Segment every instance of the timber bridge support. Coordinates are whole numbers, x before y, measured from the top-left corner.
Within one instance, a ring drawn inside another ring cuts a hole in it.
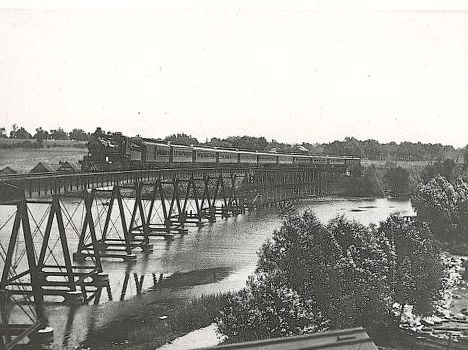
[[[346,168],[329,166],[323,167],[227,167],[158,169],[96,173],[84,173],[50,176],[19,176],[0,178],[0,257],[2,273],[0,284],[0,349],[10,349],[32,337],[50,333],[44,308],[44,300],[73,303],[98,302],[103,288],[109,290],[108,276],[103,269],[102,259],[135,260],[141,251],[148,252],[152,250],[153,236],[171,240],[175,235],[188,233],[188,226],[203,226],[219,219],[241,214],[248,210],[279,205],[305,198],[330,194],[346,172]]]

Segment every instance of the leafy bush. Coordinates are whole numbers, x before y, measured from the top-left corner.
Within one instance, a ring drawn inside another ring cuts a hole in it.
[[[447,179],[439,175],[424,185],[421,184],[413,195],[411,202],[420,220],[428,223],[431,230],[438,238],[448,241],[453,240],[465,240],[468,238],[467,234],[468,224],[468,185],[466,181],[461,178],[457,179],[454,184],[450,183]]]
[[[339,245],[341,252],[342,267],[341,274],[337,276],[339,292],[335,301],[337,310],[333,310],[328,316],[332,321],[332,329],[348,328],[362,326],[375,336],[381,336],[381,330],[390,327],[393,321],[390,315],[390,311],[392,304],[391,284],[389,278],[392,269],[391,248],[390,242],[385,235],[377,233],[374,226],[368,227],[347,220],[343,217],[338,217],[331,221],[327,227]]]
[[[343,182],[343,186],[347,196],[364,197],[382,197],[384,193],[383,194],[383,190],[379,175],[378,175],[376,167],[372,165],[367,167],[364,167],[360,165],[354,165],[350,170],[349,176],[345,178]]]
[[[394,269],[389,276],[393,291],[393,300],[402,306],[409,304],[413,305],[415,314],[428,315],[433,312],[434,301],[441,299],[439,292],[443,286],[444,268],[441,255],[442,253],[440,244],[434,239],[432,234],[427,225],[418,221],[407,221],[397,215],[393,215],[379,225],[378,231],[383,234],[392,242],[392,246],[394,263]]]
[[[229,341],[243,341],[287,336],[308,333],[324,329],[323,319],[317,309],[313,300],[304,299],[299,293],[286,285],[280,275],[257,273],[249,278],[246,288],[230,297],[227,306],[222,309],[221,316],[217,319],[219,332],[229,336]]]
[[[456,177],[458,170],[455,163],[453,159],[445,159],[442,161],[440,160],[432,164],[427,165],[422,172],[422,177],[425,183],[429,182],[430,180],[439,175],[444,177],[449,181],[453,181]]]
[[[390,167],[386,172],[384,176],[384,180],[391,194],[395,197],[408,195],[410,190],[409,186],[409,182],[410,176],[409,170],[401,167]]]

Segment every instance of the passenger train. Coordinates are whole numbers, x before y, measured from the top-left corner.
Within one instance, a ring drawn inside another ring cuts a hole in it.
[[[361,162],[360,158],[352,156],[322,156],[303,154],[290,154],[271,152],[260,152],[221,148],[211,148],[200,146],[189,146],[158,142],[147,139],[125,137],[120,133],[94,133],[87,145],[89,153],[81,162],[82,171],[98,171],[121,170],[191,166],[198,164],[209,166],[237,164],[270,166],[275,165],[318,166],[328,165],[335,166],[345,166]]]

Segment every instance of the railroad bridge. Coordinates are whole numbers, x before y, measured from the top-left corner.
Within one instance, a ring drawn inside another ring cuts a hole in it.
[[[44,310],[45,300],[75,303],[86,303],[92,300],[98,301],[101,291],[109,285],[108,274],[103,270],[102,259],[135,260],[141,251],[151,252],[153,236],[171,239],[174,235],[186,233],[189,225],[203,226],[219,219],[241,214],[246,211],[276,205],[280,206],[305,198],[330,194],[348,171],[345,165],[301,166],[219,166],[214,167],[155,169],[93,173],[80,173],[46,176],[19,175],[0,178],[0,257],[3,265],[0,286],[0,349],[11,349],[28,338],[44,336],[51,333]]]

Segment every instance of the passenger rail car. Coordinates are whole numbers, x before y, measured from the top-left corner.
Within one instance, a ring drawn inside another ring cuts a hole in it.
[[[97,171],[120,170],[154,168],[165,168],[181,166],[191,166],[198,164],[209,166],[237,164],[269,166],[277,165],[308,166],[349,166],[356,163],[360,163],[360,158],[352,156],[331,156],[296,154],[287,154],[272,152],[258,152],[233,149],[222,149],[197,146],[189,146],[163,143],[141,138],[128,138],[119,133],[93,135],[88,144],[88,154],[81,162],[82,171]]]

